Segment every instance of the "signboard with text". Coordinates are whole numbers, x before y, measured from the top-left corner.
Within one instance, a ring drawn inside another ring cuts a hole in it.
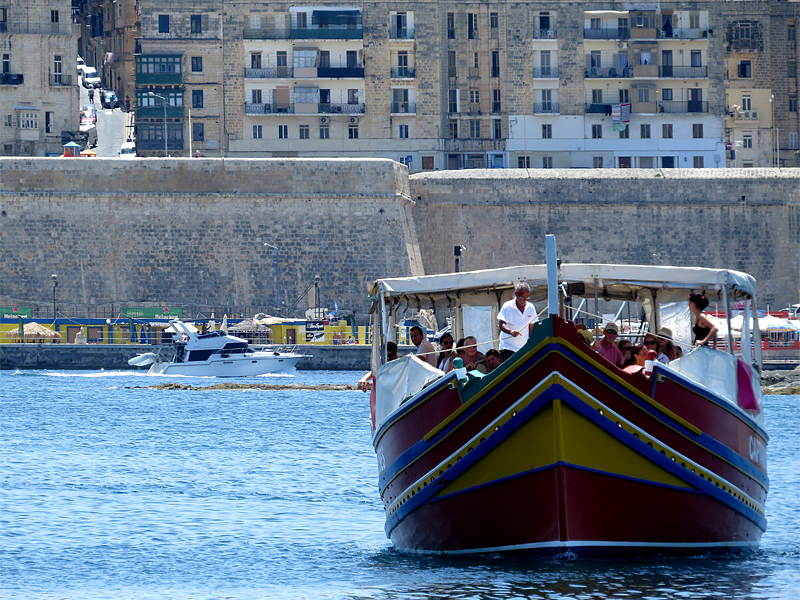
[[[324,343],[325,339],[324,326],[324,321],[306,321],[305,325],[306,337],[306,343]]]
[[[32,308],[8,307],[0,307],[0,313],[4,319],[20,317],[28,318],[32,318]]]

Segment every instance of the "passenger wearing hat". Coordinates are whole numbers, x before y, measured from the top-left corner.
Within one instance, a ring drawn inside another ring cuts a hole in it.
[[[660,350],[659,361],[665,362],[661,360],[662,355],[667,359],[667,363],[680,357],[682,353],[678,347],[673,343],[672,339],[673,335],[671,329],[663,327],[658,331]]]
[[[604,336],[597,345],[597,352],[602,356],[618,367],[622,367],[624,361],[624,357],[618,347],[613,344],[616,339],[619,332],[618,326],[613,322],[608,322],[604,328]]]

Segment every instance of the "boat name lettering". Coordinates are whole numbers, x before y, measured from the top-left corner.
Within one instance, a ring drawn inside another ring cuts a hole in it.
[[[382,444],[377,451],[377,455],[379,474],[383,473],[386,468],[386,460]]]
[[[757,438],[750,436],[749,445],[749,454],[751,460],[762,465],[766,463],[766,449],[763,443]]]

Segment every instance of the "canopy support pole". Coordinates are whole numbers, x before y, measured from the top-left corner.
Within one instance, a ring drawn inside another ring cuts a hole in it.
[[[558,289],[558,273],[557,256],[556,239],[554,234],[546,234],[546,259],[547,273],[548,295],[548,314],[555,315],[559,314]]]
[[[758,318],[758,313],[755,293],[753,293],[752,300],[753,322],[753,330],[754,348],[755,360],[759,373],[761,373],[763,369],[763,362],[762,343]]]
[[[729,289],[727,285],[723,285],[723,299],[724,309],[726,313],[727,324],[729,335],[728,345],[731,355],[735,355],[734,353],[732,335],[730,308],[729,293]]]

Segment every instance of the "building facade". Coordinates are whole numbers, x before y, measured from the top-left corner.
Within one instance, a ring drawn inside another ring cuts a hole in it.
[[[498,1],[275,2],[232,0],[138,0],[141,40],[136,58],[136,100],[140,154],[163,154],[164,116],[160,96],[166,96],[168,151],[187,154],[190,148],[209,156],[274,157],[384,157],[405,162],[414,170],[521,167],[536,168],[712,168],[798,164],[797,61],[796,27],[800,2],[757,1],[741,2],[650,2],[635,5],[597,0],[572,3],[550,0],[533,3]]]
[[[76,68],[78,29],[73,23],[70,0],[3,0],[0,4],[0,54],[2,58],[2,72],[0,76],[0,156],[42,156],[62,154],[62,146],[76,137],[79,130],[79,109],[78,78]]]

